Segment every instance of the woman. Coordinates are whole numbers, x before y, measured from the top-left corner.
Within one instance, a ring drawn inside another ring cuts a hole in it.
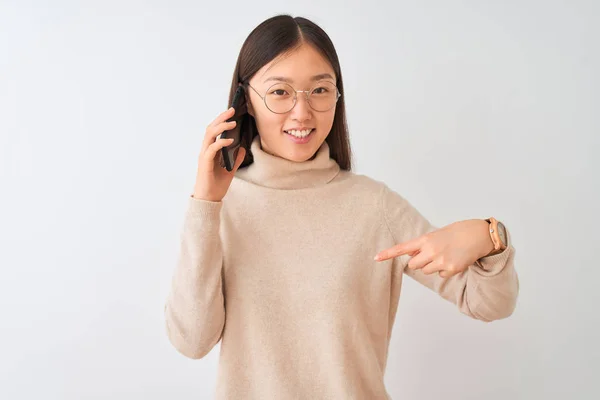
[[[244,131],[245,148],[238,151],[233,171],[229,172],[217,162],[221,149],[233,141],[217,137],[235,124],[224,122],[235,114],[233,109],[226,110],[208,126],[198,162],[197,177],[185,219],[180,256],[165,309],[168,337],[175,348],[188,358],[203,358],[221,339],[221,347],[216,397],[220,399],[388,399],[383,378],[404,273],[453,303],[468,316],[487,322],[507,317],[514,311],[519,285],[513,263],[514,249],[504,228],[493,219],[459,221],[437,230],[407,200],[377,180],[351,173],[351,155],[345,116],[342,75],[335,49],[326,33],[308,19],[283,15],[264,20],[247,38],[238,57],[230,93],[230,100],[240,83],[246,90],[249,128]]]

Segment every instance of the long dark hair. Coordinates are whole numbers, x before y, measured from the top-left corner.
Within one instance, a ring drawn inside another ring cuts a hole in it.
[[[332,42],[324,30],[308,19],[284,14],[272,17],[259,24],[248,36],[241,48],[233,74],[229,98],[228,108],[240,83],[245,84],[252,78],[257,71],[280,55],[292,51],[305,43],[312,45],[327,59],[333,68],[337,79],[336,85],[342,94],[337,103],[332,128],[326,140],[330,148],[330,157],[334,159],[343,170],[352,170],[352,154],[350,146],[345,110],[344,91],[341,69],[336,51]],[[247,166],[253,162],[250,146],[253,140],[258,134],[255,118],[246,113],[242,122],[242,145],[248,150],[240,168]]]

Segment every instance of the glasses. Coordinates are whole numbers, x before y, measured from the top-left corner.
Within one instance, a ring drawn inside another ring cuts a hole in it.
[[[314,110],[320,112],[328,111],[334,107],[338,100],[341,94],[335,85],[328,81],[320,81],[310,90],[306,91],[300,90],[296,90],[290,85],[286,83],[277,83],[268,88],[264,96],[263,96],[254,88],[248,83],[246,84],[255,91],[263,100],[267,108],[272,112],[278,114],[286,113],[292,110],[297,102],[297,94],[301,92],[305,93],[309,106]]]

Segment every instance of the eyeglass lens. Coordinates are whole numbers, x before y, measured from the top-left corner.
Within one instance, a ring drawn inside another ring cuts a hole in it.
[[[296,94],[294,88],[290,85],[286,83],[276,83],[269,88],[265,95],[265,101],[266,105],[272,112],[279,113],[284,113],[289,111],[294,107],[296,100]],[[326,111],[333,108],[338,98],[338,94],[337,87],[328,81],[320,82],[308,93],[308,101],[310,106],[317,111]],[[297,95],[303,95],[303,93]]]

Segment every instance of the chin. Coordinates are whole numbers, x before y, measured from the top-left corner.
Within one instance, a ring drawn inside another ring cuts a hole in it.
[[[296,162],[303,162],[311,160],[315,156],[318,151],[320,147],[313,144],[304,148],[294,148],[284,153],[286,156],[285,158],[291,161]],[[297,144],[293,146],[298,146]]]
[[[316,153],[316,152],[307,156],[298,156],[286,157],[288,160],[299,163],[305,162],[313,158],[313,157]]]

